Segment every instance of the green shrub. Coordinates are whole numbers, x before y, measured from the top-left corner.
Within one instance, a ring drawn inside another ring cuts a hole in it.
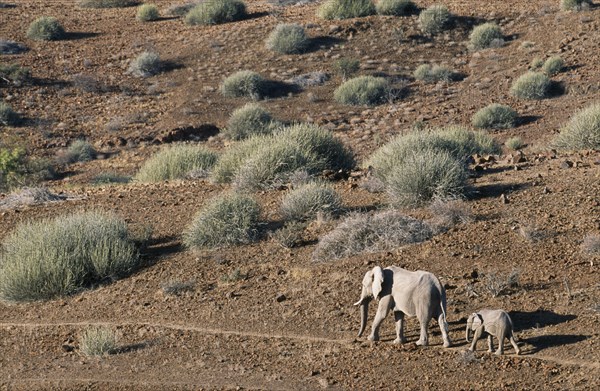
[[[329,20],[338,19],[344,19],[368,16],[376,13],[376,9],[375,6],[371,0],[328,0],[320,6],[317,11],[317,16],[323,19]]]
[[[218,158],[217,154],[209,150],[202,146],[181,144],[179,145],[174,145],[164,148],[149,159],[144,163],[137,174],[134,179],[140,182],[157,182],[167,180],[182,179],[198,171],[208,172],[214,165]]]
[[[524,141],[519,137],[513,137],[509,139],[505,142],[505,146],[509,149],[514,150],[518,150],[524,147]]]
[[[358,59],[342,57],[334,62],[334,71],[341,76],[343,80],[345,80],[356,73],[360,69],[360,64]]]
[[[510,91],[513,96],[523,99],[536,100],[545,98],[548,96],[551,85],[551,81],[545,74],[537,72],[527,72],[519,77],[512,85]]]
[[[49,162],[44,159],[34,159],[27,156],[24,149],[17,147],[3,147],[0,143],[0,191],[12,190],[14,188],[34,184],[44,179],[51,179],[54,175],[54,171]]]
[[[128,72],[137,77],[149,77],[160,73],[161,69],[161,63],[159,55],[153,52],[145,51],[139,55],[136,59],[132,60],[128,68]]]
[[[226,97],[249,97],[256,100],[269,95],[269,82],[256,72],[245,70],[241,70],[227,77],[223,82],[220,88],[222,94]]]
[[[246,244],[254,241],[258,238],[259,228],[260,206],[255,200],[248,196],[239,194],[230,194],[213,199],[199,212],[184,234],[183,240],[186,246],[194,249],[215,248],[232,245]]]
[[[27,37],[31,39],[48,41],[59,40],[65,37],[65,31],[56,18],[52,17],[40,17],[31,23],[27,31]]]
[[[131,177],[109,172],[106,172],[96,175],[90,182],[95,185],[113,184],[120,183],[127,183],[131,181]]]
[[[266,47],[269,49],[282,54],[291,54],[300,53],[306,50],[309,44],[309,40],[302,26],[295,24],[281,23],[283,24],[278,24],[268,37],[266,41]]]
[[[132,6],[138,4],[138,0],[80,0],[79,5],[84,8],[120,8]]]
[[[530,69],[533,70],[537,70],[543,66],[544,64],[544,60],[538,57],[537,57],[533,59],[530,65]]]
[[[283,227],[270,234],[271,238],[280,245],[285,248],[292,248],[300,245],[303,241],[303,234],[306,227],[306,223],[301,221],[287,221]]]
[[[600,149],[600,103],[596,103],[584,108],[574,114],[566,125],[561,131],[559,135],[554,139],[553,144],[556,148],[569,150],[590,149]]]
[[[185,16],[188,12],[199,4],[203,2],[203,0],[189,0],[191,1],[179,4],[175,4],[167,8],[167,14],[172,16],[179,17]]]
[[[561,0],[560,5],[561,10],[569,10],[578,11],[585,7],[585,6],[589,6],[591,4],[591,0]]]
[[[468,176],[464,164],[449,152],[437,149],[429,149],[410,153],[404,160],[404,164],[394,167],[387,178],[387,188],[392,204],[407,207],[416,207],[427,203],[436,198],[459,198],[464,195]]]
[[[235,110],[229,119],[226,127],[223,131],[223,134],[234,140],[240,140],[245,139],[251,136],[262,134],[270,134],[278,125],[269,112],[259,105],[257,104],[249,103]]]
[[[510,106],[493,103],[481,109],[473,116],[472,121],[473,126],[477,128],[505,129],[514,127],[516,123],[517,113]]]
[[[443,5],[433,5],[420,13],[418,20],[419,27],[424,34],[429,35],[435,35],[441,33],[448,25],[450,21],[451,15],[447,7]]]
[[[16,126],[20,121],[20,116],[13,110],[11,106],[3,102],[0,102],[0,125],[11,126]]]
[[[237,0],[212,0],[210,1],[202,2],[190,10],[185,17],[185,23],[189,25],[209,25],[220,24],[240,20],[247,16],[246,7],[243,1]]]
[[[311,176],[325,169],[336,170],[346,170],[354,167],[354,160],[351,152],[328,131],[310,124],[296,124],[270,135],[262,135],[254,136],[235,145],[225,152],[213,170],[212,177],[214,181],[221,183],[234,182],[240,187],[254,189],[272,185],[286,180],[297,171],[308,171]]]
[[[356,215],[347,218],[332,231],[320,239],[313,254],[314,259],[323,261],[343,258],[365,253],[372,253],[384,251],[390,251],[403,246],[428,240],[433,234],[430,227],[422,221],[409,216],[406,216],[395,210],[390,210],[370,215]]]
[[[493,23],[485,23],[475,27],[472,31],[469,37],[470,41],[470,46],[476,50],[500,46],[503,44],[503,36],[501,28],[497,24]]]
[[[30,72],[29,68],[22,67],[17,64],[0,64],[0,78],[8,81],[18,86],[26,82],[30,79]]]
[[[91,211],[37,221],[21,223],[3,242],[3,251],[0,255],[0,297],[7,302],[18,302],[48,299],[77,292],[90,284],[126,275],[138,265],[138,254],[133,241],[123,220],[111,214],[97,211]]]
[[[425,131],[415,131],[395,138],[375,151],[371,157],[364,163],[365,167],[372,167],[376,176],[386,184],[395,167],[404,165],[407,158],[413,154],[431,150],[439,150],[447,152],[460,161],[465,162],[472,154],[495,154],[500,152],[500,147],[491,136],[483,132],[474,132],[458,126],[449,126]]]
[[[376,105],[385,102],[389,98],[390,87],[389,83],[385,78],[369,76],[360,76],[352,79],[345,82],[334,91],[334,98],[336,102],[348,105]]]
[[[416,5],[412,1],[408,0],[379,0],[376,4],[376,10],[379,15],[383,15],[402,16],[408,15],[416,9]]]
[[[312,182],[303,185],[290,191],[284,198],[281,205],[281,214],[285,220],[309,220],[315,218],[318,213],[329,214],[333,214],[342,208],[342,202],[341,198],[331,186],[323,183]]]
[[[111,329],[104,327],[90,327],[83,332],[80,338],[80,351],[87,356],[100,356],[113,353],[116,349],[116,335]]]
[[[543,63],[542,69],[547,75],[552,76],[557,74],[561,72],[564,68],[565,64],[563,59],[559,56],[554,56],[549,58]]]
[[[159,19],[160,17],[159,11],[157,6],[153,4],[144,4],[139,7],[136,15],[136,19],[143,22],[154,21]]]
[[[64,159],[64,163],[84,162],[92,160],[96,158],[97,153],[93,146],[88,142],[84,140],[76,140],[69,146],[65,154]]]
[[[453,80],[454,76],[453,71],[444,66],[438,65],[421,64],[414,72],[414,76],[416,80],[422,81],[426,83],[449,82]]]

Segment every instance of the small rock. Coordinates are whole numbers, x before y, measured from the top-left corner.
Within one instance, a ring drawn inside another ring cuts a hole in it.
[[[509,201],[508,197],[504,194],[503,193],[500,197],[500,201],[504,204],[508,204],[509,202]]]
[[[562,162],[561,161],[560,168],[567,169],[573,167],[573,162],[569,161],[570,160],[566,160]]]
[[[284,294],[280,294],[276,296],[276,301],[278,302],[282,302],[286,300],[287,298]]]

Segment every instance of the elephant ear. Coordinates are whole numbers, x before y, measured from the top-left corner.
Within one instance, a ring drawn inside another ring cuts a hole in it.
[[[373,282],[372,289],[374,298],[378,298],[379,295],[382,289],[382,284],[384,280],[383,274],[383,270],[378,266],[377,266],[372,269],[373,275]]]
[[[473,321],[472,326],[473,329],[476,329],[482,325],[483,320],[480,314],[476,313],[473,313],[471,316]]]

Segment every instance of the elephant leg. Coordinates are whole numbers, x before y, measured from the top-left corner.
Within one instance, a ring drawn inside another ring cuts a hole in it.
[[[471,351],[475,351],[477,342],[481,337],[483,334],[483,326],[479,326],[475,331],[474,333],[473,340],[471,346],[469,350]]]
[[[389,312],[390,306],[391,296],[382,297],[379,301],[377,312],[374,320],[372,326],[372,330],[371,335],[367,338],[372,341],[379,341],[379,328],[381,323],[385,318]]]
[[[509,340],[511,344],[515,350],[515,352],[518,356],[520,353],[520,349],[515,341],[513,336],[511,335],[509,338]]]
[[[487,336],[488,344],[488,352],[490,353],[494,351],[493,338],[491,334]]]
[[[500,335],[498,338],[498,342],[499,344],[498,348],[495,353],[497,355],[502,355],[503,353],[503,348],[505,336],[504,335]]]
[[[422,346],[427,346],[428,344],[428,329],[429,319],[426,317],[422,317],[424,318],[419,319],[420,327],[420,337],[416,344]]]
[[[443,341],[443,346],[446,347],[450,347],[451,345],[451,341],[448,334],[448,324],[445,317],[443,313],[438,316],[438,324],[439,324],[442,335]]]
[[[397,344],[400,343],[404,343],[406,342],[403,331],[404,327],[404,313],[400,311],[395,311],[394,313],[396,324],[396,333],[397,337],[393,342]]]

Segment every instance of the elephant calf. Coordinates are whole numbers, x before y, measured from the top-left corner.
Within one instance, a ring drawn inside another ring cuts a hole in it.
[[[495,336],[499,342],[499,346],[495,353],[497,355],[502,355],[504,350],[503,347],[505,338],[508,338],[514,348],[517,355],[520,354],[520,350],[513,336],[513,324],[508,313],[502,310],[493,310],[485,309],[470,315],[467,321],[466,332],[466,341],[469,342],[469,337],[472,330],[475,334],[469,351],[475,351],[477,342],[486,333],[488,338],[488,352],[494,351],[492,336]]]

